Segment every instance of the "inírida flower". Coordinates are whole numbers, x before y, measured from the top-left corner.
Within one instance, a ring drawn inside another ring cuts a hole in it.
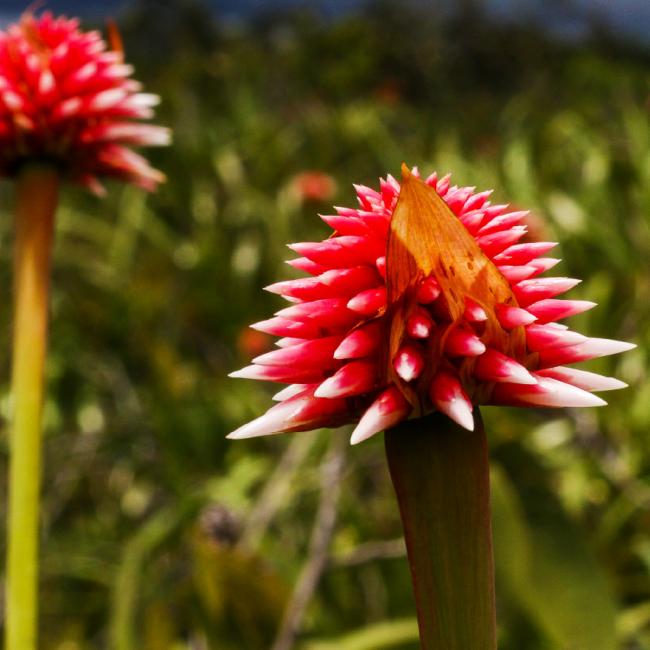
[[[559,261],[546,255],[556,244],[549,242],[518,243],[526,232],[524,211],[510,211],[507,205],[491,205],[489,191],[475,192],[474,188],[450,186],[450,176],[421,178],[403,166],[402,186],[391,176],[380,182],[380,191],[356,185],[360,208],[336,208],[336,214],[321,217],[335,231],[328,240],[290,245],[300,257],[288,262],[309,277],[276,283],[266,288],[294,304],[251,327],[279,337],[276,350],[263,354],[233,376],[290,384],[274,397],[279,402],[265,414],[230,434],[231,439],[357,423],[351,441],[357,443],[408,418],[439,411],[472,431],[474,405],[489,404],[540,407],[586,407],[606,404],[592,392],[623,388],[624,382],[567,366],[573,363],[630,349],[633,344],[581,335],[556,322],[596,306],[594,302],[557,298],[580,281],[563,277],[541,277]]]
[[[78,21],[43,13],[39,18],[27,11],[19,21],[0,32],[0,175],[15,178],[14,297],[11,446],[8,493],[5,633],[5,647],[26,650],[37,648],[38,548],[43,378],[47,341],[50,268],[59,187],[62,180],[78,181],[96,193],[104,192],[100,179],[110,177],[130,182],[151,191],[165,178],[162,173],[152,168],[145,159],[130,147],[168,144],[169,130],[140,122],[151,117],[157,96],[140,92],[140,84],[130,78],[133,69],[124,62],[116,29],[112,29],[112,50],[97,32],[81,32]]]
[[[117,32],[113,30],[114,49],[109,49],[99,33],[80,31],[78,20],[52,16],[48,11],[37,17],[27,11],[19,21],[0,33],[0,175],[14,176],[25,163],[38,162],[53,164],[69,177],[98,193],[102,192],[100,177],[113,177],[133,183],[151,191],[165,178],[162,173],[152,168],[144,158],[132,150],[132,146],[167,145],[170,138],[168,129],[139,122],[153,117],[152,107],[159,103],[156,95],[140,92],[141,85],[130,77],[134,68],[124,62]]]

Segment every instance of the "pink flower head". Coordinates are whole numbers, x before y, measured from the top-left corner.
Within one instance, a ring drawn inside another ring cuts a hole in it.
[[[333,177],[326,173],[318,170],[308,170],[295,175],[292,180],[292,188],[299,199],[304,202],[312,201],[319,202],[330,200],[336,191],[336,183]]]
[[[356,185],[360,208],[336,208],[336,214],[321,217],[335,232],[326,241],[291,245],[299,257],[289,262],[309,277],[272,284],[267,290],[281,295],[293,304],[251,327],[279,337],[278,349],[256,357],[251,365],[230,375],[290,384],[274,397],[280,403],[228,436],[238,438],[356,423],[351,443],[357,443],[408,418],[438,411],[472,431],[474,404],[493,404],[540,407],[580,407],[606,404],[591,392],[625,387],[619,380],[572,368],[568,364],[631,349],[633,344],[583,336],[556,322],[596,306],[593,302],[556,298],[580,281],[562,277],[539,277],[559,261],[546,255],[556,244],[548,242],[518,243],[527,230],[520,224],[528,213],[508,210],[508,205],[491,205],[488,191],[476,193],[474,188],[451,186],[449,176],[439,179],[435,173],[424,181],[404,166],[402,186],[391,176],[380,182],[380,191]]]
[[[43,161],[55,164],[70,177],[98,193],[103,192],[99,177],[114,177],[134,183],[151,191],[165,178],[162,173],[152,168],[142,156],[132,151],[131,146],[165,145],[169,143],[169,130],[138,122],[153,117],[152,107],[158,103],[158,96],[140,92],[141,84],[129,78],[133,71],[132,67],[124,63],[122,51],[109,49],[98,31],[82,32],[76,19],[58,18],[47,12],[38,17],[28,12],[19,21],[0,33],[0,175],[12,176],[25,161]]]

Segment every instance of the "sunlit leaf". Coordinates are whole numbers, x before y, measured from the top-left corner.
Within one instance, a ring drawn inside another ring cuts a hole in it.
[[[608,577],[585,541],[584,535],[551,494],[537,489],[534,504],[526,502],[526,497],[520,498],[504,472],[497,470],[493,474],[493,499],[495,515],[494,521],[497,571],[503,587],[515,597],[531,619],[553,643],[555,647],[568,649],[611,650],[615,648],[616,630],[615,620],[616,606]]]
[[[418,630],[417,619],[400,619],[373,624],[351,633],[331,640],[316,641],[306,642],[299,650],[379,650],[393,648],[404,650],[407,644],[415,646],[418,640]]]

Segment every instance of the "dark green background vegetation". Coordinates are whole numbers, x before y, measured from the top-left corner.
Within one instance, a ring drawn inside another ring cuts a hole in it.
[[[58,217],[45,431],[42,605],[42,647],[46,650],[222,650],[270,648],[298,577],[321,571],[293,647],[303,650],[417,648],[414,605],[380,436],[354,449],[342,443],[347,432],[321,431],[240,442],[225,441],[225,434],[268,408],[273,387],[225,377],[270,343],[247,332],[247,325],[280,308],[280,300],[261,287],[292,276],[285,244],[328,235],[316,213],[355,202],[352,181],[375,185],[379,175],[398,172],[402,159],[424,171],[452,172],[457,183],[495,189],[495,200],[533,209],[540,235],[560,241],[561,274],[585,279],[571,296],[598,301],[600,307],[573,319],[573,326],[589,335],[634,340],[639,349],[590,366],[628,381],[630,389],[607,395],[609,407],[577,411],[485,409],[492,453],[500,642],[502,650],[638,650],[650,648],[650,419],[650,147],[648,53],[623,47],[602,34],[580,44],[549,42],[533,29],[486,24],[471,14],[443,23],[433,11],[406,11],[393,1],[329,23],[301,11],[225,26],[198,8],[129,14],[122,22],[128,57],[147,88],[164,97],[157,121],[174,128],[174,147],[150,155],[170,179],[155,196],[113,184],[105,201],[67,187]],[[10,318],[11,186],[5,182],[0,193],[0,282],[6,298],[0,316],[0,415],[7,418]],[[296,174],[317,169],[336,179],[336,190],[323,202],[303,198],[297,188]],[[338,515],[325,555],[312,540],[314,528],[327,538],[330,512]],[[5,486],[6,435],[0,465]]]

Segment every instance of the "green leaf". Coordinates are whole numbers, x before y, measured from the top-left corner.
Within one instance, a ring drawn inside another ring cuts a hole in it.
[[[495,553],[499,587],[510,592],[555,648],[566,650],[611,650],[616,647],[616,606],[606,574],[587,545],[579,528],[563,509],[552,493],[537,488],[533,499],[520,498],[505,473],[496,467],[492,474],[492,488]]]
[[[528,526],[526,522],[524,510],[517,494],[508,478],[500,467],[492,465],[490,474],[492,519],[495,563],[498,587],[502,581],[509,587],[513,585],[528,585],[530,581],[530,556],[531,552]]]
[[[404,644],[418,642],[418,627],[416,618],[407,618],[383,622],[368,626],[356,631],[333,640],[314,641],[306,643],[301,650],[381,650],[387,648],[400,647]]]

